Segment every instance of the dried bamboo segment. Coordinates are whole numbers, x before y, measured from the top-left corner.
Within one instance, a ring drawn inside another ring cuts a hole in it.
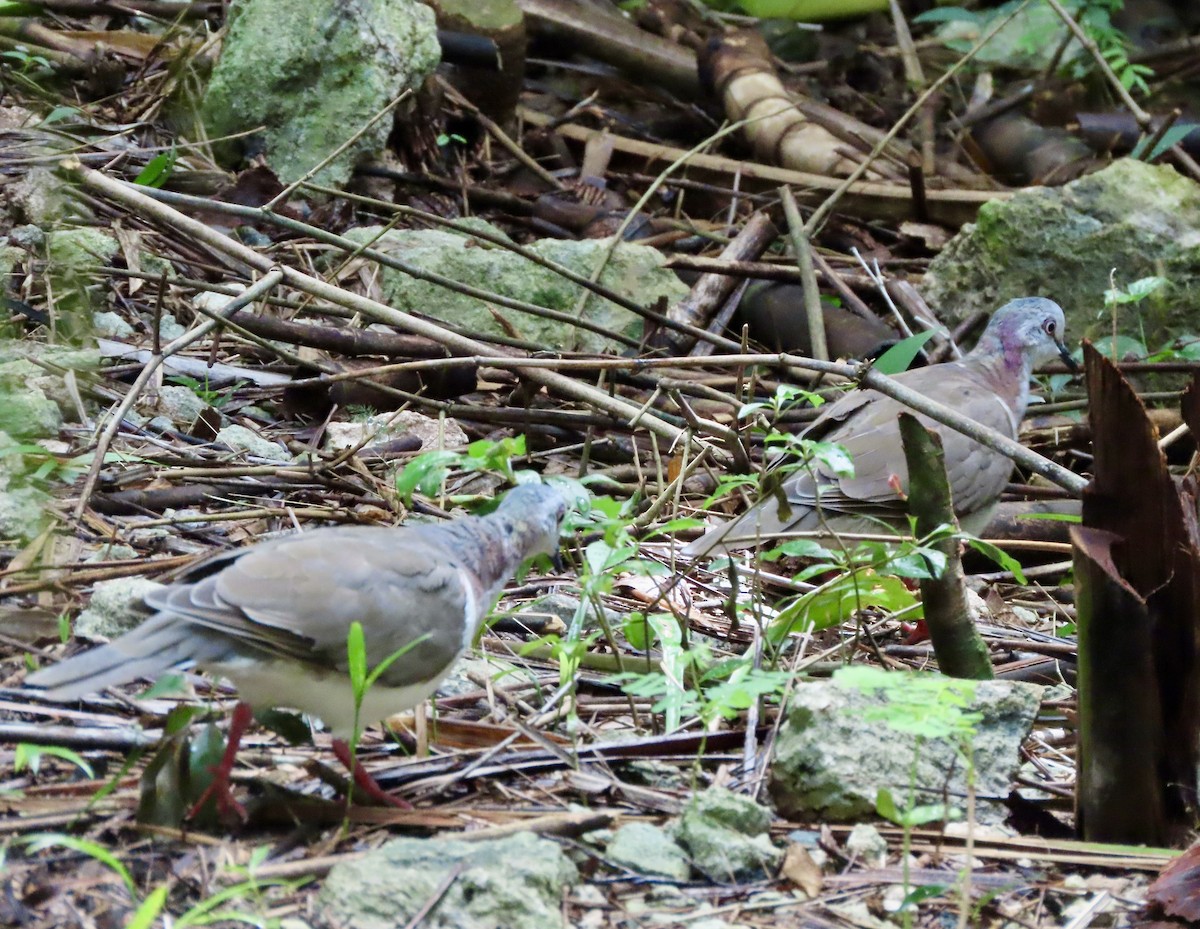
[[[743,131],[759,160],[793,169],[826,175],[847,176],[858,166],[849,146],[826,128],[810,120],[799,108],[774,71],[766,41],[758,33],[743,31],[732,33],[712,42],[700,55],[699,64],[702,80],[721,101],[730,120],[747,120]]]
[[[1178,484],[1170,474],[1153,425],[1136,393],[1114,364],[1085,342],[1084,357],[1093,439],[1093,479],[1083,494],[1083,525],[1072,528],[1078,632],[1079,745],[1076,796],[1077,825],[1085,840],[1164,845],[1180,841],[1192,832],[1198,807],[1197,758],[1200,753],[1200,638],[1200,532],[1197,528],[1196,489],[1191,477]],[[1200,390],[1195,380],[1182,401],[1185,420],[1195,415]]]

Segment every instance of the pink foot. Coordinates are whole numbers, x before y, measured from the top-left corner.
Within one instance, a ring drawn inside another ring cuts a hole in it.
[[[186,814],[185,820],[193,820],[211,798],[215,803],[221,819],[236,819],[244,823],[248,818],[244,807],[233,798],[230,779],[240,742],[253,717],[252,707],[240,701],[236,706],[231,717],[225,750],[219,763],[212,767],[213,780]]]
[[[334,739],[332,743],[332,749],[335,755],[351,775],[354,782],[360,788],[371,798],[381,805],[410,810],[414,807],[406,801],[384,791],[362,765],[352,758],[348,743],[342,739]]]

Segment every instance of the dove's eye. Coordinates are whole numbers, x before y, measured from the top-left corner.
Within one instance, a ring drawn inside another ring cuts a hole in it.
[[[1056,323],[1052,320],[1047,320],[1044,325],[1044,329],[1047,334],[1054,337],[1056,330]]]

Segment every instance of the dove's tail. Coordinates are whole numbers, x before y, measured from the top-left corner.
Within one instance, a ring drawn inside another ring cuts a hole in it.
[[[107,644],[82,653],[32,674],[25,681],[25,685],[44,689],[43,696],[55,702],[71,701],[112,686],[129,682],[139,678],[153,678],[173,667],[197,658],[195,628],[172,614],[161,613],[152,617],[135,630]]]
[[[679,554],[686,559],[697,559],[705,557],[711,553],[718,554],[723,548],[722,541],[730,532],[739,520],[732,519],[706,532],[698,538],[693,540],[679,550]]]
[[[778,532],[787,527],[780,521],[778,502],[769,496],[757,503],[741,515],[730,519],[689,543],[680,550],[680,556],[689,559],[695,559],[726,554],[731,551],[753,546],[761,539],[769,538],[773,532]]]

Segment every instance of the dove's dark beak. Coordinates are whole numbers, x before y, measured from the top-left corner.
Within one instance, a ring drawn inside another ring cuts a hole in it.
[[[1056,340],[1056,344],[1060,357],[1064,363],[1071,372],[1076,373],[1081,370],[1080,366],[1071,355],[1066,345],[1062,342]]]
[[[556,572],[562,574],[565,570],[565,565],[561,550],[560,548],[551,553],[550,558],[552,564]]]

